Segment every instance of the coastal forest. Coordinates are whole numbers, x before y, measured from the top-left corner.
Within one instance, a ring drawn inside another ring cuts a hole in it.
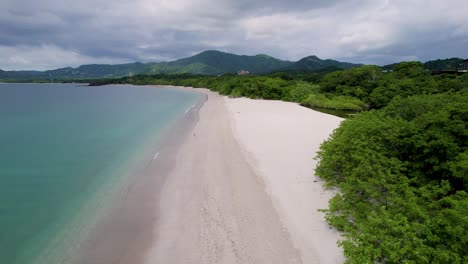
[[[315,72],[280,72],[264,75],[252,75],[240,76],[232,74],[209,76],[187,74],[171,75],[140,75],[116,79],[98,80],[91,85],[127,83],[138,85],[152,84],[203,87],[227,96],[269,99],[297,102],[304,106],[354,111],[321,147],[317,157],[319,163],[315,173],[326,181],[326,186],[340,190],[331,200],[329,209],[324,210],[328,222],[343,233],[343,240],[339,242],[349,263],[468,263],[468,74],[451,74],[433,75],[419,62],[404,62],[393,66],[389,72],[375,66],[362,66],[344,70]]]
[[[122,84],[147,85],[172,85],[199,88],[203,87],[227,96],[297,102],[303,106],[347,117],[323,145],[317,156],[318,164],[315,174],[325,180],[326,187],[340,190],[331,200],[329,208],[323,211],[330,225],[342,232],[344,238],[339,242],[349,263],[468,263],[468,73],[448,74],[434,74],[428,69],[456,63],[452,60],[430,62],[425,64],[418,62],[404,62],[381,67],[370,65],[349,65],[339,68],[334,60],[326,63],[313,56],[296,63],[294,67],[274,72],[242,75],[227,73],[216,75],[205,75],[189,73],[165,74],[140,74],[118,78],[94,79],[89,85]],[[322,67],[309,71],[311,63],[321,63]],[[87,79],[80,82],[91,82]]]

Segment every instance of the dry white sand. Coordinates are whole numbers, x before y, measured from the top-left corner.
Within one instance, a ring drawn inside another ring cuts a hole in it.
[[[317,162],[313,159],[321,144],[339,125],[343,119],[311,110],[292,103],[277,101],[253,100],[244,98],[235,99],[225,98],[230,114],[235,136],[245,152],[249,162],[256,172],[263,180],[285,227],[289,232],[295,247],[300,251],[303,263],[344,263],[343,251],[335,244],[340,238],[339,234],[330,228],[324,219],[324,215],[316,210],[328,208],[328,201],[332,196],[331,191],[324,191],[322,187],[322,181],[313,174]]]
[[[154,244],[147,254],[145,263],[206,263],[343,263],[342,253],[335,244],[339,236],[327,226],[317,209],[326,207],[330,194],[323,191],[320,182],[315,182],[313,157],[321,142],[338,126],[341,119],[309,110],[290,103],[241,99],[228,99],[206,90],[199,90],[207,94],[208,99],[200,110],[198,122],[171,160],[173,167],[168,170],[167,180],[161,190],[154,234]]]

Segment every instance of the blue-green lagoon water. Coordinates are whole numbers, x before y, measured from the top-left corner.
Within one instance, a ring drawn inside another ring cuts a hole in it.
[[[86,232],[86,222],[94,221],[93,215],[99,214],[99,202],[105,203],[105,199],[132,168],[136,168],[144,160],[138,156],[145,148],[174,123],[189,108],[201,100],[200,94],[170,89],[157,89],[153,87],[121,86],[111,86],[91,87],[74,84],[0,84],[0,263],[16,264],[43,263],[53,264],[63,252],[73,248],[73,239]]]

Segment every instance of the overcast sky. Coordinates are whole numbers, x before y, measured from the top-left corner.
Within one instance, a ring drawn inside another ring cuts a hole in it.
[[[436,58],[468,57],[468,0],[259,0],[0,0],[0,70],[36,69],[40,70],[94,63],[121,63],[139,61],[143,62],[172,60],[193,55],[202,51],[214,49],[239,54],[253,55],[262,53],[286,60],[295,60],[311,55],[351,62],[371,63],[380,65],[405,60],[419,60],[424,61]]]

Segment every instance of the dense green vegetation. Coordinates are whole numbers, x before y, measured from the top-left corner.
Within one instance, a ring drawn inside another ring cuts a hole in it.
[[[420,94],[434,94],[452,91],[458,91],[467,88],[468,84],[468,77],[466,74],[462,75],[433,75],[424,69],[422,63],[418,62],[405,62],[394,66],[393,72],[383,73],[378,66],[364,66],[348,70],[331,73],[325,76],[321,82],[321,92],[355,97],[370,105],[374,108],[382,108],[390,102],[395,96],[404,97]]]
[[[458,58],[452,58],[448,59],[439,59],[425,62],[423,65],[424,69],[431,71],[436,70],[457,70],[459,65],[463,60],[464,59]],[[387,70],[392,70],[394,66],[398,65],[400,63],[393,63],[395,64],[391,64],[383,66],[382,69]]]
[[[461,62],[462,64],[463,59],[459,58],[452,58],[448,59],[439,59],[431,61],[424,63],[424,68],[430,70],[457,70],[460,64]]]
[[[345,121],[323,145],[318,157],[320,161],[316,173],[327,181],[329,186],[338,186],[341,192],[331,200],[327,218],[332,225],[345,232],[346,241],[341,241],[348,263],[468,263],[468,92],[464,90],[459,92],[434,95],[419,95],[406,98],[397,98],[383,109],[366,112]]]
[[[330,98],[322,94],[309,94],[305,99],[301,101],[301,104],[305,106],[312,107],[327,108],[332,109],[345,110],[362,111],[366,106],[362,101],[356,98],[348,96],[334,96]]]
[[[327,216],[329,223],[344,232],[345,240],[341,241],[348,263],[468,263],[468,173],[468,75],[431,75],[420,62],[406,62],[394,66],[392,72],[382,73],[377,67],[367,66],[328,74],[320,82],[320,92],[357,98],[377,109],[365,112],[345,121],[323,145],[318,156],[319,162],[316,173],[327,181],[329,186],[339,187],[340,193],[331,200]]]

